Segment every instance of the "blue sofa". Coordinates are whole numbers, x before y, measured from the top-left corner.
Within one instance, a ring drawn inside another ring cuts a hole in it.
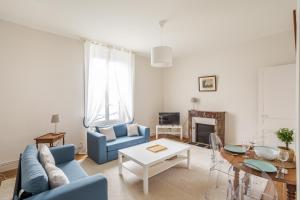
[[[70,182],[69,184],[52,189],[49,188],[48,177],[42,165],[40,164],[38,156],[38,151],[35,145],[28,145],[21,156],[20,154],[19,164],[14,193],[13,200],[21,200],[18,196],[21,189],[23,189],[30,192],[26,200],[107,200],[107,181],[105,177],[101,175],[88,176],[78,163],[74,158],[75,153],[75,149],[74,145],[67,145],[50,148],[50,150],[55,160],[56,166],[62,170],[66,175]]]
[[[150,129],[144,126],[138,126],[139,136],[130,136],[132,137],[127,136],[127,128],[126,124],[119,124],[113,126],[116,136],[116,140],[110,141],[106,141],[106,136],[100,133],[100,128],[96,126],[96,132],[87,131],[87,148],[88,156],[97,163],[101,164],[118,158],[118,150],[143,143],[148,142],[150,135]]]

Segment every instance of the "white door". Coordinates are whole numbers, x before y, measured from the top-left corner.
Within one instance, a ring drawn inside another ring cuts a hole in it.
[[[277,138],[275,132],[280,128],[289,128],[296,129],[296,68],[295,64],[281,66],[271,67],[261,69],[259,76],[259,128],[258,143],[262,143],[262,145],[272,146],[276,146],[283,145]],[[295,149],[295,144],[292,144],[291,147]]]

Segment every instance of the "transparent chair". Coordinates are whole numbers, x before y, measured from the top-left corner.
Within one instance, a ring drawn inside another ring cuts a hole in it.
[[[256,166],[252,166],[254,168],[258,169],[256,170],[255,171],[255,175],[252,173],[242,172],[242,176],[240,176],[239,182],[239,186],[236,188],[232,187],[230,188],[231,192],[230,196],[232,200],[262,200],[260,199],[267,200],[278,200],[278,194],[274,183],[271,177],[265,172],[260,169]],[[241,169],[245,168],[245,171],[249,170],[249,166],[251,166],[250,164],[247,164],[247,166],[243,163],[241,163]]]
[[[219,186],[215,187],[214,184],[215,184],[214,179],[213,177],[210,177],[207,183],[207,189],[205,193],[205,200],[230,200],[234,199],[234,198],[237,193],[233,192],[234,191],[233,186],[234,177],[230,175],[230,171],[232,171],[233,166],[230,166],[225,174],[228,174],[220,177],[217,177],[219,184]]]
[[[221,156],[220,151],[223,147],[223,145],[220,138],[218,137],[216,133],[211,133],[210,136],[211,157],[210,172],[211,177],[214,173],[215,171],[217,174],[216,183],[216,187],[220,186],[219,185],[220,172],[226,175],[231,175],[231,166],[225,159]]]

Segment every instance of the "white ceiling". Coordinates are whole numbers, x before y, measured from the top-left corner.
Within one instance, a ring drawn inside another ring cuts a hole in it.
[[[70,36],[81,37],[100,41],[124,47],[142,53],[148,54],[153,46],[159,44],[160,33],[158,21],[162,19],[169,19],[164,30],[164,43],[172,47],[174,51],[175,56],[183,56],[195,51],[199,52],[214,48],[221,48],[238,44],[285,31],[292,30],[292,11],[296,6],[296,0],[105,0],[0,0],[0,19],[6,20],[47,31]]]

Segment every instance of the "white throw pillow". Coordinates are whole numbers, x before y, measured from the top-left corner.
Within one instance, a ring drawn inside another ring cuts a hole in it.
[[[116,135],[114,131],[113,127],[108,127],[110,128],[100,128],[100,133],[101,133],[106,136],[106,140],[109,141],[115,140],[116,139]]]
[[[130,136],[138,136],[139,134],[138,128],[138,124],[127,124],[127,135]]]
[[[50,185],[50,187],[51,189],[68,184],[71,182],[69,180],[62,170],[57,167],[54,164],[48,163],[45,166],[46,172],[47,172]]]
[[[41,163],[44,168],[46,167],[44,166],[48,163],[52,163],[51,164],[55,165],[55,161],[54,158],[47,145],[43,144],[40,147],[39,154],[39,158]]]

